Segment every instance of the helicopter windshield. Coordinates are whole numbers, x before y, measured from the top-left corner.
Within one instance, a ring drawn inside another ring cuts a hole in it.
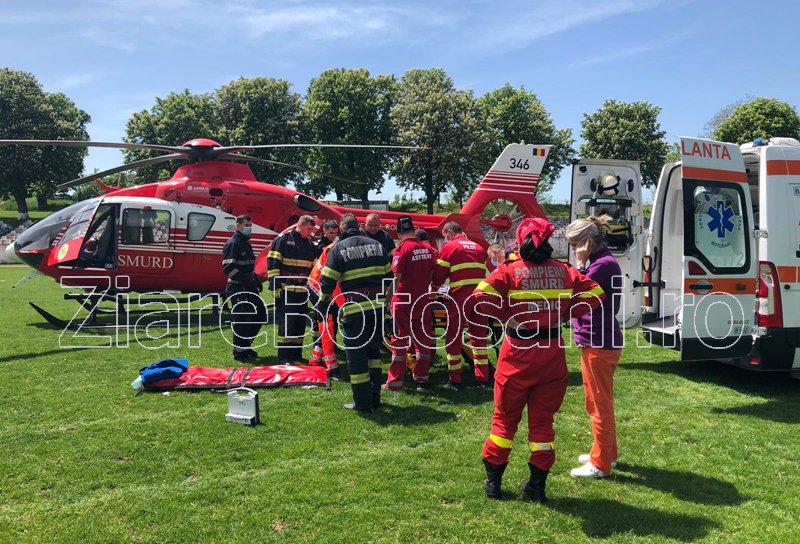
[[[46,249],[50,247],[66,223],[85,209],[86,209],[90,215],[100,197],[79,202],[71,205],[50,215],[34,224],[26,230],[16,239],[15,244],[16,250],[34,251]]]

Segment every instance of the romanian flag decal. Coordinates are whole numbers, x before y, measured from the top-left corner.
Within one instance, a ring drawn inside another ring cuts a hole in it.
[[[544,148],[533,148],[532,151],[533,156],[540,156],[544,157],[546,153],[546,149]]]

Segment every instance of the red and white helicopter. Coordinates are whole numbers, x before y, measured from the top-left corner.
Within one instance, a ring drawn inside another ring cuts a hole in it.
[[[225,147],[210,139],[194,139],[180,146],[76,141],[0,140],[0,145],[77,146],[159,150],[166,154],[130,163],[62,184],[60,190],[115,173],[172,160],[185,160],[191,163],[179,168],[169,180],[116,189],[98,182],[106,194],[71,205],[34,224],[20,236],[9,250],[30,267],[67,285],[90,287],[96,277],[98,288],[124,292],[218,293],[224,291],[227,277],[221,272],[221,249],[235,229],[235,216],[248,213],[254,222],[251,244],[263,263],[270,241],[306,213],[321,220],[338,218],[345,212],[352,212],[363,222],[370,210],[332,206],[291,189],[258,181],[249,166],[240,162],[274,162],[241,154],[246,151],[265,148],[314,146],[318,144],[281,144]],[[394,236],[397,217],[410,214],[418,228],[426,229],[434,240],[441,239],[441,227],[449,221],[457,220],[469,237],[486,245],[495,241],[504,245],[513,238],[513,230],[524,217],[545,215],[535,199],[535,191],[550,145],[511,144],[506,147],[459,213],[446,216],[381,211],[382,227]],[[330,147],[388,147],[418,149],[401,146],[352,146],[330,145]]]

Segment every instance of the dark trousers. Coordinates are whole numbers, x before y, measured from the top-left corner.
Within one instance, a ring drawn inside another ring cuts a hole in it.
[[[279,363],[302,363],[302,348],[306,331],[309,309],[307,302],[307,294],[303,292],[282,291],[276,294],[275,305],[275,315],[278,333],[277,343]]]
[[[242,284],[229,283],[226,287],[225,294],[231,306],[231,322],[234,335],[233,336],[234,354],[249,349],[262,326],[267,321],[267,314],[265,304],[258,293],[248,292]]]
[[[366,410],[379,407],[382,381],[382,371],[380,355],[380,350],[382,343],[382,327],[379,320],[380,314],[375,310],[364,310],[347,315],[342,318],[342,328],[354,401],[357,409]]]

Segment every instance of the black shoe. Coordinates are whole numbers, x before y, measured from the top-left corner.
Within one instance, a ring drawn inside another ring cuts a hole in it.
[[[545,491],[546,483],[548,472],[540,469],[529,463],[529,465],[531,476],[529,481],[523,483],[520,487],[523,493],[523,496],[533,501],[541,503],[545,502],[547,499]]]
[[[340,382],[345,381],[341,374],[340,370],[338,367],[328,371],[328,374],[331,380]]]
[[[489,388],[489,386],[488,382],[475,382],[474,386],[478,389],[485,390]]]
[[[452,381],[448,381],[443,387],[446,389],[455,391],[459,391],[461,389],[462,385],[458,383]]]
[[[255,356],[251,355],[246,351],[242,352],[233,352],[233,360],[241,362],[252,362],[255,358]]]
[[[371,413],[373,412],[373,408],[357,408],[355,403],[354,402],[352,403],[344,404],[343,409],[347,410],[360,412],[363,413]]]
[[[487,498],[499,500],[502,499],[501,483],[503,474],[507,466],[507,463],[500,465],[493,465],[483,458],[483,462],[486,470],[487,478],[486,482],[484,484],[484,488]]]
[[[415,385],[415,390],[418,392],[422,392],[428,389],[428,384],[425,382],[416,382]]]
[[[256,351],[248,348],[249,349],[244,350],[242,353],[246,354],[251,357],[254,358],[258,358],[258,355]]]

